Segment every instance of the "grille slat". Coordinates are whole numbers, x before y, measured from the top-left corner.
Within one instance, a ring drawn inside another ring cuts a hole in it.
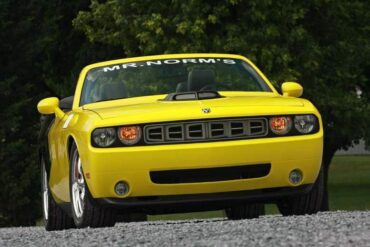
[[[164,141],[163,130],[163,126],[147,126],[149,127],[145,129],[145,138],[150,142],[162,142]]]
[[[184,140],[183,127],[182,125],[170,125],[165,127],[166,133],[166,141],[179,141]]]
[[[246,134],[246,124],[243,122],[238,122],[232,121],[234,122],[230,122],[230,124],[231,136],[235,137],[238,136],[243,136],[241,135]]]
[[[209,137],[212,138],[217,138],[226,137],[227,135],[226,130],[227,132],[226,123],[228,122],[211,122],[207,125],[209,125]]]
[[[172,143],[191,142],[225,140],[245,139],[263,136],[267,135],[268,131],[266,118],[245,118],[243,119],[229,119],[215,120],[193,121],[171,123],[153,124],[144,126],[145,139],[144,139],[147,144],[161,144]]]
[[[197,140],[204,139],[205,137],[205,127],[204,123],[191,123],[187,124],[183,124],[186,126],[186,136],[187,140]]]

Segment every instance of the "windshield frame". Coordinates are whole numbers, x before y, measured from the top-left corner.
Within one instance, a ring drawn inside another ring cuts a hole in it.
[[[114,60],[103,62],[98,63],[87,66],[82,70],[77,84],[75,95],[75,100],[73,104],[73,108],[80,108],[86,104],[93,104],[99,102],[93,102],[89,103],[81,104],[81,98],[84,87],[86,77],[91,70],[95,70],[99,68],[110,67],[118,65],[122,65],[127,64],[138,62],[153,61],[175,59],[203,58],[228,59],[236,59],[240,60],[244,62],[249,66],[252,71],[252,76],[263,86],[265,91],[260,91],[267,93],[278,94],[278,93],[271,83],[257,67],[250,61],[246,58],[242,56],[238,55],[222,54],[173,54],[171,55],[163,55],[149,56],[129,58]]]

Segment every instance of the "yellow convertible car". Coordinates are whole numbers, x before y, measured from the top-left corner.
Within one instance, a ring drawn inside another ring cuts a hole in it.
[[[323,176],[321,170],[323,142],[323,130],[321,117],[314,105],[301,97],[303,90],[299,84],[292,82],[283,83],[280,94],[256,66],[243,56],[223,54],[177,54],[129,58],[92,64],[83,69],[78,80],[74,96],[59,100],[54,97],[41,100],[37,107],[42,116],[39,153],[42,170],[42,194],[46,230],[72,228],[113,226],[117,221],[144,220],[147,215],[223,209],[229,219],[255,218],[264,213],[264,203],[276,203],[282,215],[295,215],[316,213],[319,209],[323,192]]]

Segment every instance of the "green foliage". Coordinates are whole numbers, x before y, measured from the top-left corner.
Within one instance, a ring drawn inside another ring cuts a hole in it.
[[[33,214],[39,210],[38,203],[38,194],[39,188],[33,179],[38,175],[38,171],[35,167],[37,157],[34,152],[33,147],[29,145],[30,138],[35,137],[35,130],[34,126],[21,124],[26,119],[30,119],[33,114],[33,109],[29,107],[31,100],[26,93],[33,88],[30,84],[20,88],[16,78],[12,78],[0,82],[0,91],[1,103],[6,107],[2,107],[0,114],[0,118],[2,122],[0,130],[0,140],[1,144],[0,153],[0,171],[1,169],[0,178],[0,226],[8,224],[9,220],[8,216],[12,214],[12,221],[24,224],[32,224],[38,214]],[[18,100],[15,103],[13,92],[17,91]],[[29,206],[33,201],[33,207]],[[33,116],[34,120],[36,116]]]
[[[40,216],[39,193],[39,171],[37,147],[37,136],[39,116],[35,107],[39,99],[51,95],[62,97],[73,94],[74,84],[81,68],[85,65],[93,62],[127,56],[188,52],[222,52],[246,55],[259,66],[277,86],[285,80],[298,80],[305,88],[304,95],[316,104],[324,118],[326,137],[326,164],[338,147],[346,147],[363,136],[370,141],[369,115],[370,39],[370,1],[318,0],[309,1],[237,0],[165,0],[159,1],[115,0],[99,1],[95,0],[61,1],[32,0],[27,2],[16,0],[1,0],[0,5],[0,64],[1,68],[0,79],[0,144],[0,225],[31,225]],[[362,89],[362,96],[358,97],[355,89]]]
[[[305,88],[304,96],[313,101],[322,113],[325,125],[326,139],[326,150],[331,158],[337,148],[346,148],[361,137],[369,137],[369,77],[368,73],[370,52],[370,3],[366,1],[330,1],[325,0],[307,1],[275,1],[269,0],[231,1],[217,0],[213,1],[195,0],[142,1],[128,0],[109,0],[102,3],[96,0],[92,0],[90,11],[81,11],[73,23],[75,27],[85,33],[91,42],[100,42],[110,45],[121,46],[123,51],[129,56],[169,53],[194,52],[214,52],[243,54],[253,60],[277,86],[285,80],[298,80]],[[363,93],[361,98],[356,93],[356,89],[361,89]]]
[[[1,56],[0,63],[1,67],[0,80],[0,171],[0,226],[11,225],[33,225],[41,215],[40,194],[38,154],[37,144],[39,125],[39,115],[36,108],[36,104],[40,99],[50,95],[62,97],[72,95],[74,90],[74,85],[81,68],[87,64],[104,59],[120,57],[118,50],[113,47],[104,50],[101,45],[89,43],[81,33],[75,31],[72,27],[72,19],[76,16],[78,11],[88,6],[88,1],[80,1],[65,3],[58,1],[19,1],[1,0],[0,5],[0,52]]]

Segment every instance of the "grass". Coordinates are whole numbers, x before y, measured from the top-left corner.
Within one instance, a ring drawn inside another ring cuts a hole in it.
[[[329,197],[331,210],[370,210],[370,156],[334,156],[330,169],[329,178]]]
[[[330,210],[370,210],[370,156],[335,156],[332,161],[330,168],[329,179],[329,196]],[[207,212],[161,215],[149,216],[149,220],[175,220],[194,219],[207,218],[224,217],[224,211],[209,211]],[[268,204],[266,207],[266,214],[279,214],[277,207],[273,204]]]

